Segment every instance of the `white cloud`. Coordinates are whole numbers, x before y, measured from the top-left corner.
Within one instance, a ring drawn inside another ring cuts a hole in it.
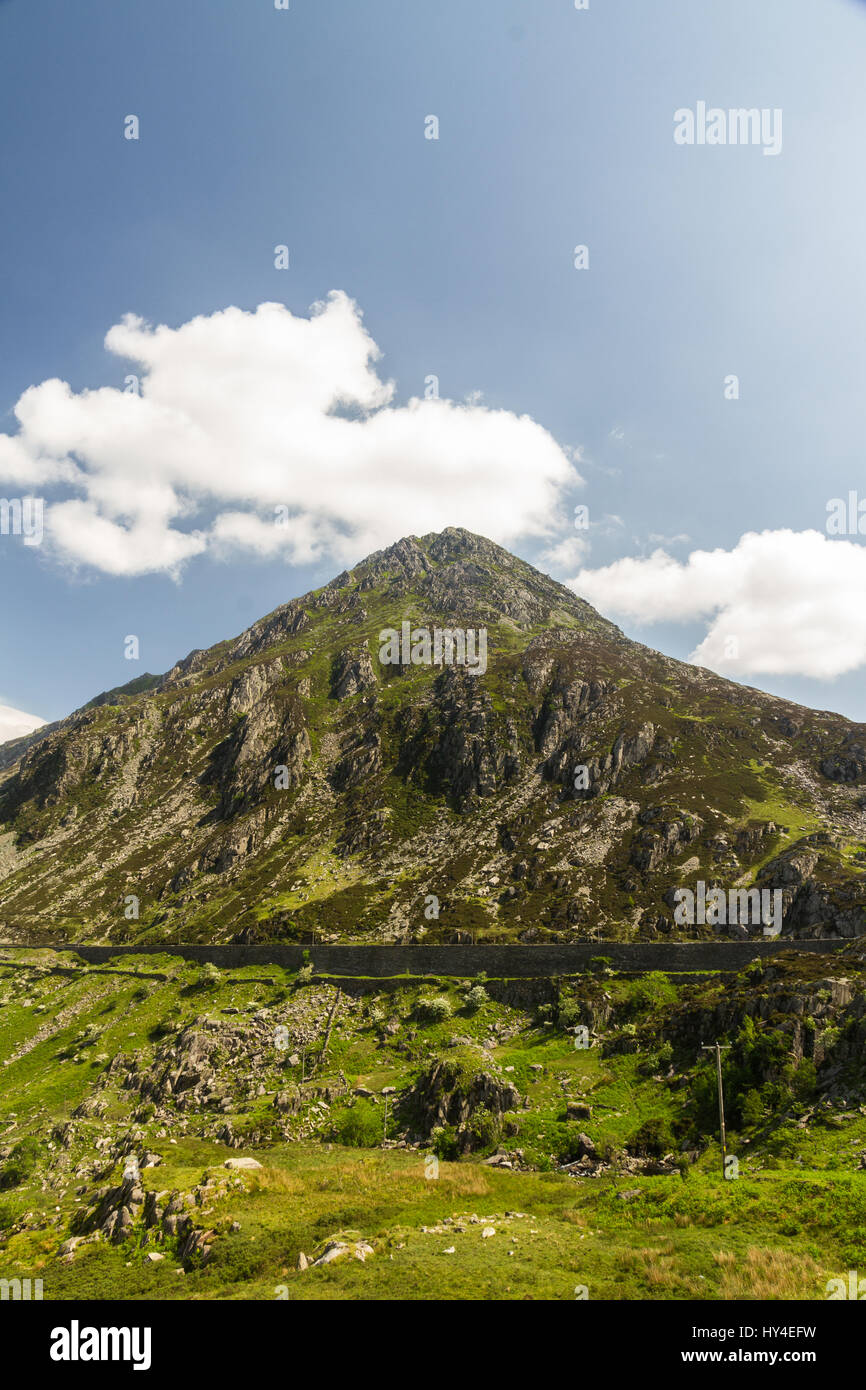
[[[542,551],[538,557],[537,566],[555,577],[567,575],[578,564],[585,560],[590,550],[589,540],[579,536],[569,536]]]
[[[62,380],[48,380],[25,391],[15,408],[20,433],[0,438],[0,481],[58,488],[58,497],[46,510],[46,538],[61,559],[119,575],[178,570],[185,561],[206,551],[222,558],[239,550],[301,562],[328,555],[343,565],[405,534],[460,524],[508,545],[521,536],[553,537],[564,491],[582,482],[572,460],[547,431],[529,417],[486,408],[473,396],[467,403],[413,398],[405,406],[394,405],[395,387],[376,371],[381,352],[366,331],[356,304],[336,291],[306,319],[273,302],[250,313],[233,307],[175,328],[150,326],[131,314],[106,334],[106,348],[131,363],[141,382],[141,395],[114,386],[74,393]],[[277,507],[289,508],[290,524],[274,526]]]
[[[8,706],[0,705],[0,744],[23,736],[32,732],[43,725],[46,721]]]
[[[706,620],[707,632],[689,660],[734,677],[750,674],[808,676],[828,679],[866,665],[866,547],[814,531],[779,530],[744,534],[733,550],[693,551],[682,564],[660,549],[647,558],[624,558],[597,570],[584,569],[568,584],[605,613],[642,623]]]

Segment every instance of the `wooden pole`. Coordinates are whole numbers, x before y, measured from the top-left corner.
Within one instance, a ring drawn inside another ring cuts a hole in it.
[[[721,1050],[726,1050],[731,1045],[722,1045],[717,1042],[712,1045],[703,1045],[702,1050],[715,1051],[716,1059],[718,1099],[722,1160],[722,1172],[723,1178],[727,1176],[726,1171],[726,1131],[724,1107],[724,1099],[721,1060]]]

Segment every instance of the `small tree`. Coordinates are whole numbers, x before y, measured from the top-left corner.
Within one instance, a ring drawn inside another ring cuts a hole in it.
[[[481,985],[474,985],[468,992],[466,996],[466,1007],[473,1013],[482,1007],[489,1000],[489,996],[485,988]]]
[[[453,1014],[453,1010],[450,1000],[444,996],[436,996],[419,1000],[416,1009],[417,1016],[425,1021],[436,1022],[443,1022],[451,1018]]]
[[[213,963],[207,962],[201,966],[194,980],[194,989],[204,992],[210,992],[216,990],[222,982],[221,973]]]

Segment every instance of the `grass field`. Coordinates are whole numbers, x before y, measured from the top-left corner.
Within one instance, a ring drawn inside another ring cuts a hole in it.
[[[588,976],[568,981],[489,982],[470,1000],[471,981],[404,981],[337,984],[252,968],[220,974],[162,955],[99,969],[36,952],[5,954],[0,969],[0,1278],[42,1278],[46,1299],[800,1299],[825,1299],[827,1282],[866,1264],[866,1118],[858,1044],[863,995],[858,959],[839,958],[751,968],[738,979]],[[715,1125],[713,1072],[699,1048],[705,1017],[728,1017],[731,1042],[726,1079],[736,1180],[723,1179]],[[130,1203],[125,1231],[103,1229],[101,1202]],[[451,1092],[434,1093],[438,1064],[451,1060]],[[596,1158],[585,1170],[568,1170],[588,1137]],[[807,1056],[789,1023],[809,1016]],[[119,1197],[129,1162],[136,1163],[136,1194]],[[173,1197],[183,1225],[171,1230],[162,1217]],[[577,1019],[588,1019],[589,1046],[578,1046]],[[340,1257],[312,1267],[330,1246]],[[822,968],[845,982],[831,989]],[[160,1219],[145,1219],[151,1199]],[[747,1020],[764,1011],[759,1030]]]

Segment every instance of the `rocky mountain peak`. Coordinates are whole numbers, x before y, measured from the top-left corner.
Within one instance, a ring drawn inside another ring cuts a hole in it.
[[[5,750],[0,759],[0,940],[102,938],[121,941],[232,940],[579,940],[596,931],[624,940],[683,933],[672,912],[679,886],[769,887],[782,894],[787,933],[856,936],[866,926],[866,758],[866,730],[830,713],[806,710],[658,654],[630,640],[572,592],[484,537],[449,527],[440,533],[405,537],[211,649],[193,651],[162,678],[148,676],[102,696],[66,719]],[[382,630],[398,631],[417,628],[485,629],[485,661],[474,672],[433,645],[416,659],[383,656]],[[713,924],[701,921],[684,934],[713,935]]]

